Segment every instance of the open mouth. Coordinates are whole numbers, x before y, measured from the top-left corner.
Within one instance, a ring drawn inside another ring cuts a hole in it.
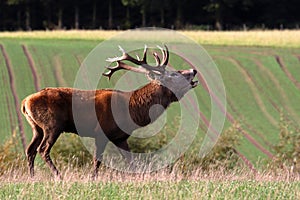
[[[193,88],[197,86],[199,82],[196,80],[195,81],[193,80],[195,77],[197,73],[197,71],[196,70],[192,70],[193,72],[193,78],[190,83],[192,87]]]
[[[192,80],[190,84],[191,84],[192,88],[195,88],[199,83],[197,80],[195,81]]]

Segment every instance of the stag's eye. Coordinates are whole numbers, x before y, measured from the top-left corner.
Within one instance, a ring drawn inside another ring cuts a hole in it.
[[[173,77],[177,77],[179,75],[176,73],[172,73],[171,76]]]

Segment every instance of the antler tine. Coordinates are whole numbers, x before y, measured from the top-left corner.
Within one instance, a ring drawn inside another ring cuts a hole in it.
[[[110,79],[111,77],[114,73],[115,72],[122,69],[128,70],[140,73],[148,73],[147,68],[143,69],[142,68],[138,68],[128,65],[121,61],[125,60],[129,61],[140,66],[147,65],[146,60],[147,46],[145,46],[143,58],[141,61],[139,58],[136,59],[131,56],[119,45],[119,49],[122,53],[122,56],[113,58],[109,58],[105,61],[112,62],[117,62],[117,65],[112,67],[110,66],[109,66],[106,68],[110,70],[107,72],[103,73],[103,75],[108,77]]]
[[[145,43],[145,47],[144,48],[142,61],[145,63],[148,61],[146,61],[147,57],[147,52],[148,48],[146,44]]]
[[[117,66],[111,67],[112,66],[106,67],[110,70],[107,72],[103,73],[103,75],[108,77],[110,79],[114,72],[115,72],[122,69],[128,70],[140,73],[150,73],[148,72],[164,74],[166,66],[168,62],[169,56],[169,54],[167,46],[165,45],[166,50],[159,46],[157,47],[161,50],[162,54],[162,61],[161,63],[161,59],[157,53],[155,51],[153,54],[156,61],[156,66],[152,66],[148,64],[147,63],[147,49],[148,51],[147,45],[145,45],[143,53],[143,57],[141,60],[137,55],[137,59],[131,56],[120,46],[119,45],[119,49],[122,53],[122,56],[113,58],[108,58],[107,61],[112,62],[117,62]],[[126,60],[138,65],[142,67],[137,68],[126,64],[123,62],[122,61]]]
[[[141,68],[136,68],[126,64],[124,62],[118,61],[117,60],[117,65],[115,66],[109,66],[106,68],[110,70],[109,71],[104,73],[103,72],[103,76],[105,76],[109,78],[109,80],[114,73],[115,72],[122,69],[136,72],[141,73],[148,73],[147,71]]]
[[[165,71],[166,66],[168,62],[169,56],[168,48],[164,45],[166,48],[166,52],[162,47],[158,46],[157,47],[161,50],[162,54],[162,59],[163,59],[162,63],[161,60],[157,53],[155,51],[153,54],[154,57],[156,62],[156,66],[150,66],[145,62],[146,63],[142,65],[144,68],[150,71],[155,72],[155,71],[157,72],[164,73]],[[147,50],[145,45],[144,55]]]
[[[164,66],[164,69],[167,65],[169,60],[169,51],[167,46],[165,44],[164,46],[166,50],[165,51],[162,47],[158,46],[157,46],[161,51],[163,56],[163,60],[161,64],[161,66]]]
[[[119,49],[122,53],[124,56],[126,54],[125,50],[119,45],[118,44]]]
[[[166,55],[165,59],[163,63],[165,66],[168,64],[169,60],[169,51],[167,46],[165,45],[164,44],[166,51]]]
[[[156,61],[157,68],[158,67],[159,67],[161,62],[159,57],[157,53],[155,52],[154,51],[153,55]]]
[[[108,67],[106,68],[110,70],[107,72],[102,73],[102,75],[108,77],[109,81],[111,77],[114,73],[115,72],[121,69],[121,67],[120,69],[118,65],[114,67]]]
[[[127,54],[123,48],[119,45],[120,46],[118,46],[120,51],[122,52],[122,56],[119,57],[109,58],[106,59],[107,62],[116,62],[120,60],[121,60],[125,59],[123,58],[126,57]]]

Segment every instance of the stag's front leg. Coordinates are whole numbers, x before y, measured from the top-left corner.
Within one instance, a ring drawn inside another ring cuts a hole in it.
[[[103,159],[103,153],[108,142],[108,140],[105,136],[101,137],[99,136],[95,138],[95,147],[94,164],[94,172],[92,178],[94,181],[97,178],[100,165]]]
[[[127,140],[123,140],[123,141],[114,142],[114,143],[119,149],[119,151],[123,157],[124,159],[125,157],[126,162],[129,162],[127,163],[132,164],[132,160],[133,160],[131,152],[130,154],[130,150],[129,146],[127,142]]]

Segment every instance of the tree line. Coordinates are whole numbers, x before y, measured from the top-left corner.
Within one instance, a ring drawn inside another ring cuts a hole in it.
[[[83,1],[75,0],[0,0],[0,30],[6,30],[10,31],[19,30],[42,30],[65,29],[126,29],[130,28],[154,26],[175,29],[193,29],[216,30],[230,30],[254,28],[265,29],[281,29],[285,28],[298,29],[300,24],[300,16],[299,12],[300,4],[300,0],[291,0],[287,1],[281,0],[87,0]]]

